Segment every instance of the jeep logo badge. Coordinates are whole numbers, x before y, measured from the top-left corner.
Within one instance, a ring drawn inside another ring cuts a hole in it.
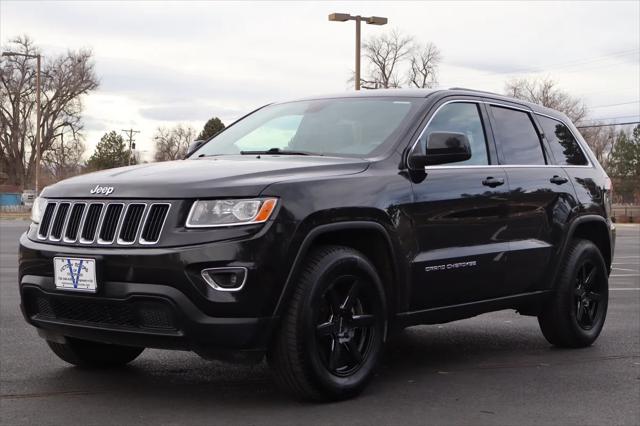
[[[91,194],[100,194],[109,195],[114,192],[114,187],[111,187],[96,185],[96,187],[91,190],[90,191]]]

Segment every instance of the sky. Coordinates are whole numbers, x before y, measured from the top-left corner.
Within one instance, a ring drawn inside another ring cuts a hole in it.
[[[417,42],[434,42],[443,54],[438,76],[441,87],[463,87],[502,93],[506,80],[523,77],[551,77],[562,89],[583,100],[590,109],[589,118],[608,122],[640,120],[640,1],[544,2],[460,2],[119,2],[77,1],[69,2],[0,0],[0,49],[13,37],[28,33],[47,57],[82,48],[92,48],[100,87],[83,98],[85,142],[90,153],[105,131],[136,128],[136,144],[144,161],[153,157],[153,134],[159,126],[169,127],[181,123],[201,129],[208,117],[219,116],[226,125],[263,104],[326,93],[353,91],[349,78],[354,70],[354,22],[328,22],[327,15],[333,12],[388,17],[387,26],[362,25],[362,39],[394,30],[413,36]]]

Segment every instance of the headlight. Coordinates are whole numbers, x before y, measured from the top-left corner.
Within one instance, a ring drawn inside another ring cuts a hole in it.
[[[47,203],[47,201],[45,198],[37,197],[36,198],[33,203],[31,211],[31,218],[32,222],[38,224],[41,219]]]
[[[273,198],[267,198],[265,199],[247,199],[225,200],[198,200],[194,202],[186,222],[186,227],[191,228],[205,227],[228,226],[262,223],[269,219],[277,204],[277,199]]]

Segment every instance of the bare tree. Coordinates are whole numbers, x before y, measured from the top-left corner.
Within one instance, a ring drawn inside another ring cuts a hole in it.
[[[189,144],[194,140],[197,133],[195,129],[190,126],[186,126],[179,124],[172,128],[159,127],[154,135],[155,145],[155,161],[168,161],[182,159],[186,154]]]
[[[361,78],[361,87],[365,89],[392,88],[400,87],[402,82],[399,76],[399,64],[412,52],[413,38],[395,30],[389,34],[384,34],[370,38],[363,44],[363,55],[368,61],[368,65],[369,69],[366,78]]]
[[[596,157],[599,163],[606,169],[608,169],[610,156],[616,139],[615,126],[596,127],[602,123],[593,123],[594,127],[589,127],[580,129],[580,132]]]
[[[25,186],[30,184],[35,171],[36,150],[35,141],[35,118],[36,114],[35,95],[35,62],[19,55],[0,58],[0,165],[8,176],[8,183]],[[76,134],[82,130],[81,115],[82,109],[81,96],[95,89],[99,85],[94,70],[91,50],[80,50],[56,57],[49,61],[44,62],[42,72],[42,113],[40,126],[42,134],[40,148],[43,158],[64,132],[71,131]],[[29,37],[23,36],[11,39],[6,46],[7,50],[33,55],[40,52]]]
[[[411,55],[410,62],[410,68],[408,76],[409,85],[419,88],[432,88],[438,85],[437,73],[439,64],[441,60],[441,53],[437,46],[430,41],[422,45],[415,46]]]
[[[49,150],[43,154],[42,161],[55,181],[57,181],[79,174],[82,169],[83,156],[86,150],[86,148],[79,134],[72,131],[67,133],[67,140],[65,140],[65,132],[61,132],[60,137],[55,139]]]
[[[540,79],[531,79],[524,78],[508,81],[505,86],[505,94],[512,97],[528,101],[563,112],[576,124],[586,117],[588,111],[586,106],[582,100],[573,97],[565,91],[561,90],[553,80],[548,78]]]

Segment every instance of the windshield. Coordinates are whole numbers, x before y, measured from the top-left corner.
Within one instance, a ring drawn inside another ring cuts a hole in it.
[[[300,153],[336,156],[349,156],[364,157],[369,156],[389,142],[393,141],[402,124],[410,118],[424,99],[418,98],[342,98],[292,102],[271,105],[261,109],[246,117],[213,138],[193,154],[191,158],[213,155],[254,154],[268,151],[273,154]]]

